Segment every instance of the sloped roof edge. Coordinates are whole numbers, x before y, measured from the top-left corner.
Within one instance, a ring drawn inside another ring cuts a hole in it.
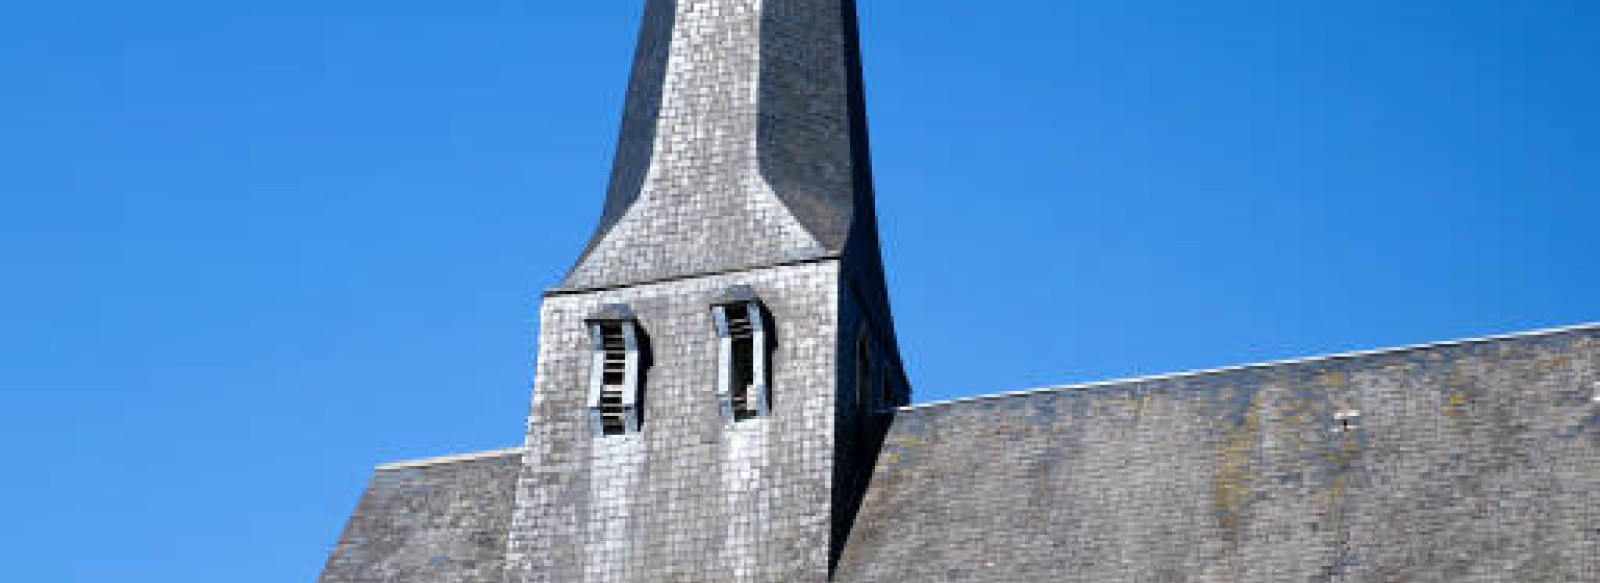
[[[1332,354],[1179,372],[1028,389],[915,404],[899,408],[899,411],[908,412],[959,404],[1066,391],[1078,391],[1149,382],[1170,380],[1292,365],[1309,364],[1395,354],[1414,351],[1549,336],[1581,331],[1600,330],[1600,321],[1504,334]]]
[[[412,469],[466,462],[516,455],[521,456],[527,451],[523,446],[503,449],[440,456],[410,460],[406,460],[383,463],[376,466],[377,471]]]

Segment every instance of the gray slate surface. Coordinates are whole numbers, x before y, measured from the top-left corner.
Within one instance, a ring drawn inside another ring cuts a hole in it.
[[[576,265],[555,291],[566,293],[839,257],[853,245],[877,252],[876,231],[856,214],[870,211],[872,192],[853,0],[651,0],[647,1],[616,158],[600,224]]]
[[[520,453],[507,453],[491,457],[406,468],[378,469],[318,582],[322,583],[500,583],[517,476],[523,459]]]
[[[1600,579],[1600,327],[1524,337],[1019,395],[904,410],[894,422],[840,568],[838,581],[883,582],[1304,583],[1589,583]],[[1337,412],[1360,411],[1350,429],[1335,420]]]

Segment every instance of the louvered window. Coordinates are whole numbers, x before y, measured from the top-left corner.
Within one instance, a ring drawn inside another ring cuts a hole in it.
[[[637,322],[625,306],[608,306],[588,321],[592,352],[592,361],[588,406],[593,432],[598,437],[624,435],[638,432],[640,426],[639,395],[641,352],[641,340]]]
[[[720,343],[720,352],[718,392],[724,419],[735,422],[766,416],[770,413],[768,377],[768,354],[769,340],[764,310],[749,288],[737,287],[728,291],[713,307],[713,316]]]

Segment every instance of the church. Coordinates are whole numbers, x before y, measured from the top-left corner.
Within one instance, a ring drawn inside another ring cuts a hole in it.
[[[879,247],[854,0],[647,0],[610,183],[595,235],[560,284],[543,294],[534,395],[522,447],[380,465],[326,565],[320,583],[907,583],[1590,583],[1600,581],[1600,324],[915,405],[901,359]]]

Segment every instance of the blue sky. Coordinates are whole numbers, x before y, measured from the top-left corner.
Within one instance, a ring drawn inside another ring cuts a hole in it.
[[[0,437],[6,444],[0,537],[12,581],[197,583],[311,581],[377,461],[515,445],[529,398],[537,295],[575,259],[599,214],[641,2],[199,0],[15,0],[0,9]],[[1589,0],[1219,1],[1212,2],[864,0],[867,75],[885,242],[903,345],[921,401],[1049,385],[1428,341],[1600,320],[1600,174],[1600,5]]]

